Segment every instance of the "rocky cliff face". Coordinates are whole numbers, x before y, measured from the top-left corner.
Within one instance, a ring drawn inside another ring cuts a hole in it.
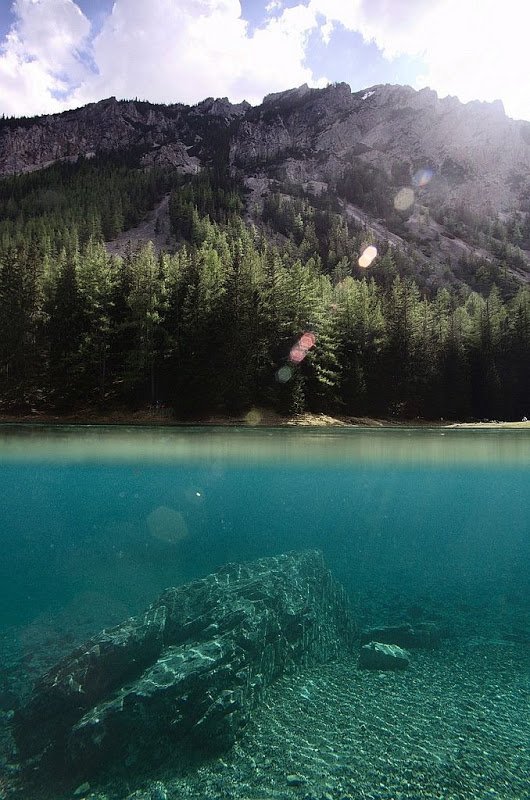
[[[192,108],[179,104],[164,106],[132,101],[117,101],[114,97],[97,103],[61,114],[21,120],[7,120],[0,123],[0,175],[23,173],[44,167],[59,160],[73,160],[79,157],[89,157],[97,152],[134,151],[149,165],[156,164],[176,167],[184,172],[195,172],[201,167],[201,160],[208,160],[208,153],[204,152],[205,143],[212,139],[212,133],[228,128],[232,119],[236,119],[247,111],[248,104],[232,105],[225,99],[220,100],[208,99]]]
[[[342,83],[320,90],[303,87],[267,96],[260,106],[233,105],[226,99],[208,99],[191,108],[180,104],[164,106],[134,101],[116,101],[115,97],[63,114],[30,119],[0,121],[0,175],[31,171],[62,159],[72,159],[98,152],[129,150],[138,155],[139,164],[172,167],[191,174],[220,157],[247,182],[248,188],[266,189],[272,179],[334,190],[349,163],[373,166],[388,176],[392,186],[410,186],[421,205],[462,205],[478,213],[490,216],[509,214],[515,210],[530,211],[530,123],[507,118],[500,101],[491,104],[475,102],[464,105],[455,98],[439,99],[435,92],[382,84],[353,94],[347,84]]]
[[[277,174],[306,181],[334,181],[342,172],[345,164],[353,158],[382,169],[389,175],[398,176],[404,185],[413,184],[418,170],[428,170],[433,178],[421,189],[424,202],[435,199],[441,202],[462,203],[488,213],[507,212],[519,207],[530,192],[530,123],[508,119],[500,102],[462,104],[455,98],[439,99],[435,92],[425,89],[417,92],[409,87],[393,86],[378,86],[353,94],[345,83],[322,90],[311,90],[306,87],[267,97],[261,106],[247,111],[232,140],[230,152],[232,163],[246,172],[254,168],[265,172],[273,165]]]

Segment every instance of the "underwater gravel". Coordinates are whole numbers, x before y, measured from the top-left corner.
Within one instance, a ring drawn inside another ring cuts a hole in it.
[[[269,688],[265,701],[258,707],[236,746],[222,757],[197,765],[167,764],[148,780],[120,776],[96,788],[95,784],[85,796],[90,800],[223,800],[453,800],[528,800],[530,796],[530,649],[509,643],[477,639],[466,642],[448,643],[434,652],[413,651],[410,668],[401,672],[375,672],[358,670],[356,657],[285,676]],[[43,791],[38,796],[55,800],[59,796]],[[73,792],[59,797],[73,798]]]
[[[355,658],[314,668],[293,676],[286,676],[269,689],[265,702],[256,711],[242,738],[228,755],[177,776],[169,770],[160,776],[169,799],[212,800],[291,800],[296,797],[305,800],[472,800],[528,800],[530,796],[530,652],[512,644],[474,640],[468,643],[448,644],[434,652],[413,652],[409,669],[402,672],[371,672],[358,670]]]

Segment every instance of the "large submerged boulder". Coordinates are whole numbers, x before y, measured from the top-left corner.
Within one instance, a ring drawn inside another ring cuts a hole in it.
[[[125,759],[128,763],[170,750],[193,748],[213,752],[230,747],[266,687],[284,673],[350,653],[357,633],[342,587],[334,581],[318,550],[281,555],[243,564],[230,564],[200,580],[164,592],[145,612],[95,636],[66,657],[38,681],[28,702],[15,713],[14,734],[22,759],[36,759],[42,764],[63,765],[68,773],[89,773],[112,759]]]

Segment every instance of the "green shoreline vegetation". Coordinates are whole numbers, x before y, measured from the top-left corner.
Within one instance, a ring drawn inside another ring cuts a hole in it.
[[[105,421],[119,408],[132,417],[141,409],[164,407],[175,421],[242,418],[258,405],[280,416],[298,418],[305,412],[339,418],[462,420],[523,419],[530,394],[530,287],[488,284],[481,294],[465,284],[431,287],[425,269],[400,249],[378,245],[380,254],[369,271],[357,267],[358,255],[371,240],[363,229],[345,221],[329,197],[312,206],[304,199],[287,199],[280,192],[266,199],[259,228],[244,221],[241,187],[218,165],[210,172],[187,178],[158,170],[138,170],[131,155],[94,158],[0,181],[0,411],[5,418],[93,417]],[[158,252],[151,243],[110,256],[104,243],[130,228],[169,193],[170,252]]]

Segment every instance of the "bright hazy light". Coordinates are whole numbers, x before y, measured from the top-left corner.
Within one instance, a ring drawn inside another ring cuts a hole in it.
[[[403,187],[394,198],[394,206],[397,210],[402,211],[406,210],[412,206],[414,202],[414,191],[409,187]]]
[[[377,256],[377,249],[374,245],[370,245],[365,248],[358,261],[359,267],[364,268],[368,268],[372,263]]]
[[[253,408],[246,414],[245,419],[246,424],[251,425],[259,425],[262,419],[262,413],[258,409]]]
[[[288,366],[284,366],[277,370],[276,377],[277,381],[281,383],[287,383],[291,379],[293,372],[292,368]]]
[[[146,523],[151,536],[162,541],[169,543],[175,543],[188,537],[189,532],[185,521],[181,513],[172,508],[164,506],[159,506],[150,513],[146,519]]]

